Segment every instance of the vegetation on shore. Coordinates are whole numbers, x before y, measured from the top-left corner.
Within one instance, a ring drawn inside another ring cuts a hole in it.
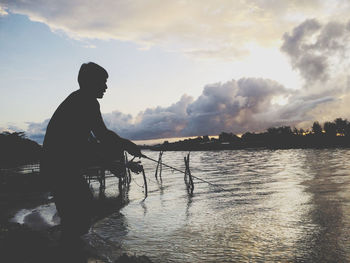
[[[304,130],[305,129],[291,128],[290,126],[272,127],[263,132],[259,133],[246,132],[241,137],[231,133],[222,132],[219,136],[210,138],[208,135],[202,136],[192,139],[188,139],[170,143],[166,141],[162,144],[146,147],[153,150],[171,151],[220,150],[255,148],[288,149],[291,148],[316,148],[339,147],[350,147],[350,123],[347,119],[338,118],[331,122],[325,122],[322,126],[319,122],[315,121],[310,129]]]
[[[9,166],[13,166],[30,163],[38,162],[40,159],[42,148],[38,143],[29,139],[25,136],[24,132],[12,132],[14,133],[6,132],[2,132],[0,135],[0,167]]]
[[[143,146],[142,148],[165,151],[180,150],[188,151],[189,150],[220,150],[233,149],[256,148],[262,147],[263,148],[283,149],[294,148],[316,148],[339,147],[350,147],[350,123],[347,119],[338,118],[333,121],[327,121],[322,126],[319,122],[315,121],[310,129],[303,129],[293,128],[289,126],[272,127],[261,133],[247,132],[240,136],[231,133],[223,132],[219,135],[211,138],[207,135],[191,139],[181,140],[176,142],[170,143],[166,140],[164,143],[153,146]],[[37,162],[40,160],[42,149],[41,145],[27,138],[23,132],[2,132],[0,135],[0,167],[13,166]]]

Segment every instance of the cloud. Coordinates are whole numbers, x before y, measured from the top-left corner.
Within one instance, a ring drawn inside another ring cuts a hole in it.
[[[284,34],[281,49],[289,58],[293,67],[300,72],[305,81],[303,86],[295,100],[303,102],[299,105],[303,108],[304,115],[300,116],[300,125],[310,124],[308,120],[328,121],[338,117],[349,118],[350,113],[345,106],[349,100],[350,94],[350,75],[348,71],[350,64],[349,58],[350,44],[350,22],[338,22],[332,21],[323,23],[316,19],[309,19],[297,26],[290,32]],[[291,104],[286,112],[287,115],[291,115],[295,109]],[[305,99],[310,103],[304,104]],[[315,105],[309,109],[308,105]]]
[[[182,96],[179,101],[167,107],[149,108],[139,113],[136,117],[116,111],[103,115],[107,126],[122,136],[134,140],[218,134],[223,131],[238,133],[249,131],[261,131],[271,126],[286,125],[305,125],[310,128],[310,122],[331,120],[337,117],[350,118],[348,107],[350,99],[349,49],[350,23],[338,21],[326,22],[316,19],[308,19],[283,34],[281,50],[288,56],[293,67],[298,71],[305,81],[302,89],[290,90],[273,80],[258,78],[243,78],[222,83],[216,83],[205,86],[201,95],[196,99],[186,95]],[[94,12],[90,10],[97,5],[94,1],[78,6],[79,1],[71,1],[65,5],[59,5],[55,2],[47,1],[18,1],[5,2],[10,11],[28,15],[31,19],[47,23],[51,28],[63,30],[74,37],[83,38],[112,38],[126,40],[148,45],[176,43],[177,39],[186,44],[180,47],[181,51],[204,57],[228,56],[233,53],[236,58],[245,54],[244,43],[255,40],[262,44],[268,44],[268,39],[275,39],[288,23],[283,16],[291,15],[296,10],[308,10],[312,8],[308,1],[255,1],[240,1],[234,10],[231,5],[231,1],[223,1],[220,7],[214,5],[212,1],[195,2],[175,1],[126,2],[116,1],[106,7],[99,5]],[[44,136],[48,120],[41,123],[28,123],[27,133],[29,137],[41,142]],[[258,23],[263,23],[267,30],[262,30]],[[280,99],[288,103],[277,103]],[[279,13],[280,19],[273,16]],[[318,7],[318,1],[314,1],[315,6]]]
[[[171,137],[177,137],[182,136],[182,131],[187,126],[188,118],[186,110],[189,104],[194,100],[192,98],[184,94],[179,101],[168,107],[157,107],[153,109],[150,108],[140,112],[134,120],[130,115],[126,115],[119,112],[115,112],[108,114],[104,114],[103,116],[107,126],[122,136],[132,139],[149,139]]]
[[[266,128],[281,122],[277,116],[272,120],[268,120],[267,116],[257,118],[261,113],[266,112],[278,111],[282,106],[273,103],[274,98],[281,96],[286,97],[290,96],[291,92],[278,83],[272,80],[256,78],[241,78],[243,79],[229,81],[225,83],[217,83],[205,86],[201,95],[195,100],[191,97],[187,95],[183,95],[179,101],[167,107],[163,107],[149,108],[139,113],[136,117],[116,111],[102,115],[108,128],[113,130],[121,136],[127,138],[135,140],[141,140],[162,138],[218,134],[223,131],[228,131],[238,133],[261,130],[261,128]],[[41,123],[28,122],[28,128],[26,132],[29,138],[33,139],[41,143],[44,137],[49,119]],[[282,120],[283,123],[287,120]]]
[[[333,96],[329,96],[325,93],[315,95],[306,93],[302,90],[289,90],[277,82],[269,79],[255,78],[243,78],[222,83],[216,83],[205,86],[201,95],[196,99],[184,94],[179,101],[167,107],[161,107],[149,108],[139,113],[136,117],[116,111],[102,115],[107,127],[123,137],[134,140],[142,140],[163,138],[205,135],[215,135],[224,131],[239,134],[246,132],[259,132],[274,126],[289,125],[294,126],[302,123],[310,125],[311,122],[315,121],[314,114],[320,111],[322,107],[339,103],[339,99]],[[42,143],[49,119],[40,123],[28,122],[27,136],[32,139]],[[276,103],[281,99],[286,103]],[[349,101],[349,95],[345,101]],[[343,108],[346,105],[342,101]]]
[[[336,98],[325,94],[315,95],[310,95],[301,90],[290,90],[273,80],[258,78],[244,78],[237,80],[232,80],[225,83],[216,83],[205,86],[201,95],[196,100],[185,95],[176,103],[168,107],[158,107],[140,112],[136,118],[117,112],[103,115],[107,126],[124,137],[137,140],[205,135],[215,135],[225,131],[240,134],[248,131],[259,132],[273,126],[288,125],[294,126],[303,123],[315,121],[313,111],[318,107],[336,102]],[[283,104],[275,103],[281,98],[289,103]]]
[[[271,126],[288,125],[305,125],[309,127],[314,120],[328,121],[338,117],[350,117],[350,111],[346,109],[350,96],[350,75],[346,72],[350,65],[347,59],[349,49],[350,23],[331,22],[323,23],[314,19],[303,21],[288,33],[284,34],[281,50],[288,55],[294,67],[301,73],[305,81],[303,89],[291,90],[272,80],[259,78],[243,78],[222,83],[216,83],[205,86],[201,95],[195,100],[187,96],[183,96],[180,101],[168,107],[159,107],[143,111],[134,119],[129,115],[127,119],[121,114],[114,115],[116,125],[111,125],[111,128],[132,139],[150,139],[166,137],[192,136],[210,134],[217,134],[223,131],[238,133],[249,131],[261,131]],[[282,98],[287,103],[274,103]],[[123,132],[118,128],[119,124],[124,128]]]
[[[48,124],[50,119],[47,119],[40,123],[34,122],[27,122],[28,126],[26,130],[26,134],[28,137],[29,138],[41,144],[42,144],[45,136],[46,130]]]
[[[0,17],[3,16],[9,15],[8,14],[8,13],[5,9],[0,6]]]
[[[266,118],[260,119],[255,118],[262,112],[276,110],[282,107],[273,103],[273,99],[279,96],[291,96],[290,92],[277,82],[268,79],[250,78],[244,78],[237,81],[233,80],[225,83],[217,83],[205,86],[201,95],[196,100],[184,94],[179,101],[168,107],[158,107],[140,112],[134,120],[130,116],[126,118],[122,113],[105,114],[104,117],[108,126],[121,135],[131,139],[150,139],[170,137],[176,137],[218,134],[223,131],[228,131],[237,133],[241,133],[249,130],[256,131],[257,129],[266,128],[281,122],[277,117],[271,121]]]
[[[224,0],[219,2],[208,0],[195,1],[173,0],[145,0],[123,1],[105,0],[102,5],[100,0],[87,1],[81,0],[66,0],[56,1],[34,0],[27,1],[13,0],[0,0],[1,10],[26,15],[32,20],[45,23],[54,31],[64,31],[71,37],[77,39],[114,39],[133,42],[145,47],[156,45],[162,46],[168,50],[175,50],[199,57],[232,59],[243,56],[249,53],[246,45],[253,42],[266,46],[277,46],[283,32],[290,29],[295,24],[295,16],[299,19],[325,12],[325,1],[317,0],[302,1],[298,0],[279,1],[273,0],[254,0],[238,1]],[[337,10],[345,8],[341,5]]]
[[[283,43],[281,49],[284,52],[288,55],[294,68],[297,69],[306,81],[308,85],[313,84],[316,82],[321,83],[335,77],[336,72],[344,62],[344,57],[348,54],[349,48],[350,28],[349,23],[330,22],[324,25],[315,19],[309,19],[293,29],[292,33],[285,33],[283,37]]]
[[[41,144],[43,143],[47,125],[48,125],[49,119],[46,120],[42,122],[27,122],[27,128],[24,129],[17,126],[13,124],[9,124],[4,127],[0,127],[0,133],[3,132],[24,132],[27,137]]]

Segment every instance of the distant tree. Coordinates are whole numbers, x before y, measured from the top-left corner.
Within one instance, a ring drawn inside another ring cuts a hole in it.
[[[201,136],[199,136],[194,139],[192,141],[200,142],[204,140],[203,139]]]
[[[345,133],[345,130],[349,122],[345,119],[345,120],[341,118],[338,118],[334,120],[334,122],[336,126],[336,132],[342,135],[346,134]]]
[[[305,132],[305,130],[301,128],[299,129],[295,127],[294,126],[292,133],[295,135],[299,136],[303,136]]]
[[[315,135],[319,135],[322,134],[322,128],[318,121],[315,121],[312,126],[312,131]]]
[[[232,133],[230,133],[222,132],[219,136],[219,141],[224,142],[233,142],[241,139],[236,135]]]
[[[299,133],[299,131],[295,126],[293,129],[293,134],[297,135],[301,135]]]
[[[267,133],[255,133],[247,132],[242,135],[241,140],[248,142],[253,142],[262,141],[266,139],[266,137]]]
[[[290,126],[270,127],[264,132],[257,133],[251,132],[247,132],[242,135],[241,138],[232,133],[223,132],[216,138],[211,138],[207,135],[193,139],[188,139],[171,144],[169,148],[177,150],[182,149],[186,150],[191,149],[234,149],[248,147],[263,147],[278,148],[309,147],[318,147],[345,146],[350,147],[350,122],[345,119],[337,118],[332,122],[328,121],[324,123],[323,127],[318,121],[314,121],[311,128],[305,130],[301,128],[291,128]],[[323,131],[326,136],[321,136],[314,139],[312,134],[322,134]],[[348,138],[336,138],[337,133],[342,134]],[[211,144],[201,145],[201,142],[206,142],[211,140]],[[221,142],[231,142],[228,144],[224,144]],[[230,143],[238,141],[239,143]],[[19,133],[17,137],[21,136]]]
[[[267,133],[270,135],[281,135],[286,136],[293,135],[293,134],[292,130],[290,126],[282,126],[280,127],[272,127],[267,129]]]
[[[274,135],[278,134],[278,132],[277,128],[273,127],[271,127],[267,129],[267,133],[270,135]]]
[[[348,122],[344,130],[344,135],[348,137],[350,136],[350,123]]]
[[[247,132],[243,134],[241,138],[243,139],[241,140],[246,140],[247,141],[251,138],[252,134],[253,133]]]
[[[291,135],[293,134],[292,130],[290,126],[283,126],[278,129],[280,129],[280,133],[283,135]]]
[[[336,124],[332,122],[325,122],[324,125],[324,130],[326,134],[326,135],[331,136],[336,136],[337,130]]]
[[[204,135],[206,136],[203,136],[203,141],[205,142],[209,142],[210,140],[208,135]]]

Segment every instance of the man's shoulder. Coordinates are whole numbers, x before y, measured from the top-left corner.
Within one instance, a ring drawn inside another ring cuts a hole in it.
[[[81,90],[76,90],[69,95],[66,100],[74,102],[81,103],[91,106],[98,106],[99,108],[99,103],[97,100],[97,99],[86,96]]]
[[[53,117],[54,119],[61,118],[67,119],[78,118],[85,116],[96,116],[100,111],[100,106],[97,100],[93,98],[86,96],[78,90],[71,93],[61,104],[56,110]]]
[[[84,98],[81,93],[80,90],[75,90],[77,91],[74,91],[69,95],[68,96],[66,99],[67,100],[80,100],[84,99]]]
[[[79,90],[77,90],[73,92],[66,97],[62,103],[62,104],[74,102],[74,101],[82,99],[81,98],[81,97],[79,93]]]

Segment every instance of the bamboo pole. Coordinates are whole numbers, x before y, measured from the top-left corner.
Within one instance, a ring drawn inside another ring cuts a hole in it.
[[[193,194],[194,186],[193,180],[190,169],[189,164],[190,158],[190,154],[188,154],[186,158],[186,156],[184,157],[185,167],[185,172],[184,179],[187,187],[191,194]]]
[[[127,177],[127,184],[130,184],[131,180],[131,173],[129,168],[127,168],[127,175],[126,173]],[[128,161],[128,157],[126,151],[125,153],[125,167],[127,165]]]
[[[145,199],[146,199],[148,195],[148,191],[147,182],[145,174],[143,167],[142,166],[142,171],[144,182],[145,195]]]
[[[161,180],[162,167],[163,163],[162,164],[162,159],[163,151],[161,151],[160,154],[160,165],[159,176]]]
[[[162,167],[161,169],[162,163],[162,156],[163,152],[161,151],[160,150],[158,160],[155,172],[155,178],[158,179],[157,174],[158,176],[158,168],[159,170],[159,176],[161,176],[161,171]]]

